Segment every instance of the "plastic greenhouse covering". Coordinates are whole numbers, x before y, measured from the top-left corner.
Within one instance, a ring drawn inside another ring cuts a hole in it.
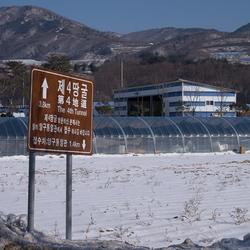
[[[93,153],[106,154],[143,153],[141,154],[167,153],[204,152],[215,152],[233,150],[238,150],[240,146],[244,146],[246,150],[250,150],[250,118],[232,117],[198,117],[191,117],[94,117],[93,132]],[[26,147],[27,141],[27,132],[28,118],[0,117],[0,156],[23,155],[27,155]]]
[[[0,155],[3,156],[19,155],[23,155],[27,154],[26,147],[27,149],[27,118],[15,118],[1,117],[0,120]]]

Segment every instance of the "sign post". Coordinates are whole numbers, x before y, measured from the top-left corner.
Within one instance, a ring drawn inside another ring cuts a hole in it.
[[[72,224],[72,154],[88,155],[92,155],[93,117],[93,89],[94,81],[80,77],[31,66],[30,97],[27,143],[27,149],[30,153],[29,172],[29,188],[28,211],[28,230],[31,231],[34,229],[34,190],[35,170],[35,152],[52,153],[58,153],[67,154],[66,164],[67,172],[66,181],[67,185],[66,190],[66,238],[71,240]]]
[[[66,165],[66,239],[72,240],[72,156],[71,154],[67,154]]]
[[[33,231],[34,229],[34,210],[35,188],[35,154],[34,152],[30,152],[29,155],[29,178],[28,197],[28,231]]]

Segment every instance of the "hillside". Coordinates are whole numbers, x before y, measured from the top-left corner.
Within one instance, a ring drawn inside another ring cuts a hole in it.
[[[205,34],[211,30],[202,29],[198,28],[189,28],[185,29],[181,28],[176,28],[170,27],[168,28],[154,29],[135,32],[131,33],[121,36],[122,39],[126,41],[142,41],[152,43],[157,43],[170,40],[177,37],[185,37],[191,35]],[[221,37],[223,34],[221,31],[220,33]],[[219,32],[214,30],[214,32]]]
[[[213,30],[197,28],[182,29],[170,27],[140,31],[131,33],[125,35],[121,35],[110,32],[102,32],[66,18],[43,8],[31,6],[11,7],[0,7],[0,35],[1,33],[0,46],[1,50],[0,59],[27,59],[46,60],[49,53],[63,53],[75,60],[103,61],[111,58],[119,54],[133,54],[144,51],[158,54],[166,56],[170,56],[174,55],[180,58],[197,60],[201,58],[216,57],[225,57],[230,60],[235,61],[244,59],[246,63],[249,57],[250,33],[249,24],[239,28],[234,32],[230,33]]]
[[[146,50],[152,53],[157,53],[166,56],[173,56],[178,59],[193,60],[208,58],[225,58],[230,61],[245,63],[250,63],[250,23],[238,29],[234,32],[229,33],[211,29],[201,29],[197,28],[189,29],[164,28],[134,32],[123,36],[120,38],[129,41],[145,41],[151,44],[151,48]]]
[[[102,32],[88,27],[83,24],[65,18],[45,9],[32,6],[14,7],[4,7],[0,8],[0,23],[1,43],[1,59],[18,58],[29,58],[43,60],[46,55],[51,52],[58,53],[64,53],[70,55],[74,59],[80,59],[88,51],[96,52],[96,50],[99,50],[108,43],[116,40],[117,36],[114,34]]]
[[[249,36],[250,32],[250,23],[247,24],[241,27],[234,32],[234,34],[247,35]]]

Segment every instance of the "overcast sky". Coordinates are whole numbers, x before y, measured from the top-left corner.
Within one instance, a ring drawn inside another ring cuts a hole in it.
[[[79,22],[93,28],[103,31],[109,31],[124,34],[136,31],[165,27],[186,28],[199,28],[214,29],[231,32],[246,24],[250,23],[250,0],[70,0],[0,0],[0,7],[17,5],[18,6],[32,5],[45,8],[65,17]]]

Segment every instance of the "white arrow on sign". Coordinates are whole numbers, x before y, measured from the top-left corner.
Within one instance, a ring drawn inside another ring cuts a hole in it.
[[[85,140],[83,140],[83,144],[82,145],[84,151],[86,147],[86,145]]]
[[[46,99],[47,98],[47,94],[48,84],[46,79],[45,77],[43,83],[41,87],[43,88],[43,99]]]

